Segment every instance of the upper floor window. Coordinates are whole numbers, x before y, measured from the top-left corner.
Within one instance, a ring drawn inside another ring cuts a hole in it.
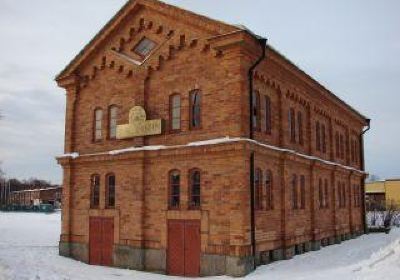
[[[179,209],[180,205],[180,172],[176,170],[169,172],[169,208],[172,209]]]
[[[304,144],[303,133],[303,122],[302,113],[300,112],[298,112],[297,116],[298,132],[298,142],[301,146],[302,145]]]
[[[302,175],[300,177],[300,207],[301,209],[305,209],[306,196],[305,183],[305,177],[306,176]]]
[[[296,141],[296,130],[295,126],[296,122],[295,117],[295,112],[294,108],[290,108],[289,110],[289,114],[288,119],[290,141],[293,143],[297,142]]]
[[[175,94],[171,96],[170,101],[170,112],[171,126],[171,130],[180,130],[181,128],[181,98],[179,94]]]
[[[339,160],[340,156],[340,145],[339,134],[340,133],[336,132],[335,137],[335,142],[336,158],[338,158]]]
[[[117,124],[118,112],[118,107],[115,105],[113,105],[109,107],[109,139],[116,139]]]
[[[252,113],[253,123],[253,129],[256,130],[260,130],[260,95],[258,91],[255,91],[253,95],[253,103],[252,105],[253,109]]]
[[[262,208],[261,201],[261,192],[262,172],[261,170],[257,168],[255,171],[254,184],[254,204],[256,209],[260,209]]]
[[[100,176],[96,174],[91,176],[90,198],[90,208],[97,208],[99,207],[100,189]]]
[[[271,100],[269,96],[265,96],[265,130],[267,134],[271,134],[272,128],[272,117],[271,104]]]
[[[192,209],[199,209],[201,204],[201,174],[199,170],[195,169],[190,172],[189,180],[190,180],[189,184],[190,188],[189,193],[190,200],[189,201],[189,208]]]
[[[345,158],[344,151],[344,139],[343,134],[340,134],[339,138],[340,148],[340,158],[344,159]]]
[[[193,129],[197,129],[201,127],[201,94],[200,90],[195,90],[190,93],[190,128]]]
[[[321,151],[321,137],[320,132],[321,132],[319,120],[318,122],[317,120],[316,125],[316,149],[317,151]]]
[[[99,141],[102,140],[102,128],[103,110],[101,109],[96,109],[94,113],[95,120],[94,121],[94,139],[95,141]]]
[[[273,183],[272,172],[269,170],[267,170],[265,174],[265,191],[266,199],[265,197],[266,203],[266,210],[272,210],[273,208]]]
[[[111,208],[115,207],[115,197],[116,179],[114,174],[108,174],[106,177],[106,206],[107,208]]]
[[[142,57],[146,57],[154,48],[156,45],[157,44],[153,41],[145,37],[134,47],[134,52]]]
[[[297,179],[297,175],[293,174],[292,177],[291,185],[292,191],[292,208],[294,209],[298,209],[298,194]]]
[[[326,145],[326,131],[325,126],[323,123],[321,126],[321,148],[323,153],[326,153],[327,152]]]

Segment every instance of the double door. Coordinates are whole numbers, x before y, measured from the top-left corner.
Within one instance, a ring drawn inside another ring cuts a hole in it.
[[[90,217],[89,230],[89,264],[95,265],[112,266],[113,263],[112,258],[114,239],[114,223],[113,218],[94,217]]]
[[[167,268],[168,274],[180,276],[195,277],[199,276],[200,272],[200,221],[196,220],[168,220],[168,238],[167,261]]]

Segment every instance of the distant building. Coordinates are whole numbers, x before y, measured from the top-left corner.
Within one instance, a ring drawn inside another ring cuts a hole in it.
[[[15,191],[10,193],[10,205],[27,206],[32,206],[42,204],[50,204],[54,206],[58,206],[61,202],[62,191],[62,187],[51,187],[53,188],[37,189],[25,190],[19,191]]]
[[[367,210],[373,210],[377,208],[383,207],[390,203],[400,204],[400,178],[398,179],[389,179],[385,180],[366,183],[366,187],[365,191],[366,195],[366,204]]]

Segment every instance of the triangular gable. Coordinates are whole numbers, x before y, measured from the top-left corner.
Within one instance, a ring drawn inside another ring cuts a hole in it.
[[[94,37],[62,71],[56,76],[56,81],[71,75],[96,48],[102,42],[131,14],[136,9],[143,7],[147,7],[156,10],[161,13],[178,19],[179,20],[186,21],[190,20],[190,23],[194,24],[201,22],[203,27],[205,26],[211,32],[216,35],[222,34],[235,31],[239,29],[238,27],[191,12],[165,3],[157,0],[129,0],[116,14]]]

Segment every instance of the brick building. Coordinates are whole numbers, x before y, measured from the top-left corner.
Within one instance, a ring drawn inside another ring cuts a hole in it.
[[[45,204],[58,205],[61,201],[62,187],[51,187],[49,188],[35,188],[27,190],[11,191],[9,199],[9,204],[17,206],[33,206],[36,204]]]
[[[364,199],[363,134],[370,123],[367,119],[313,79],[245,27],[226,24],[153,0],[134,0],[128,2],[56,78],[58,85],[66,90],[65,154],[57,159],[64,169],[62,229],[59,254],[93,264],[108,265],[185,276],[226,275],[238,276],[248,274],[257,265],[280,259],[347,239],[362,233],[364,229]]]

